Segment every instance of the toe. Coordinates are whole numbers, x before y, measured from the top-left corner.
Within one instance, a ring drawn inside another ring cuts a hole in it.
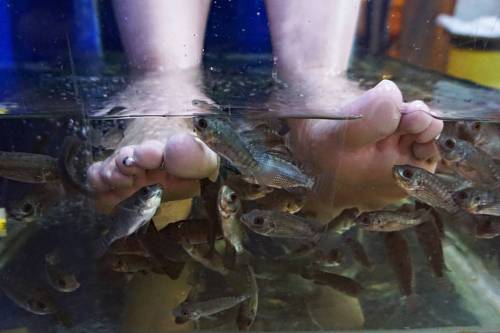
[[[404,135],[407,134],[419,134],[425,131],[431,124],[434,118],[429,114],[429,108],[423,102],[419,101],[415,101],[410,103],[405,103],[402,108],[401,113],[402,114],[398,129],[398,134]]]
[[[428,127],[421,133],[418,135],[415,141],[418,143],[426,143],[431,141],[435,139],[442,132],[443,128],[443,121],[438,119],[432,118],[432,120]]]
[[[437,159],[438,155],[438,151],[435,141],[430,141],[432,142],[424,143],[419,143],[415,142],[412,146],[412,150],[414,158],[418,160],[433,160]]]
[[[142,143],[134,147],[133,158],[133,165],[135,164],[137,167],[149,170],[156,169],[160,168],[163,158],[163,152],[166,144],[156,140],[150,140]]]
[[[89,180],[90,186],[97,191],[106,191],[108,188],[107,184],[101,179],[100,173],[104,163],[100,161],[93,164],[88,168],[87,172],[87,176]]]
[[[165,166],[168,172],[173,175],[178,177],[192,179],[198,179],[207,177],[217,171],[218,161],[217,155],[193,135],[184,133],[172,136],[167,143],[164,154]]]
[[[347,149],[353,149],[382,140],[395,132],[398,127],[401,115],[400,110],[402,102],[402,96],[400,91],[395,84],[391,81],[384,80],[375,87],[364,94],[359,98],[343,109],[343,113],[354,115],[358,114],[363,117],[357,120],[347,121],[342,123],[345,128],[345,144]]]

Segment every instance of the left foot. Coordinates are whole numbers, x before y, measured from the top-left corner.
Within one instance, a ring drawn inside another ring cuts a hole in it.
[[[305,163],[309,163],[314,171],[318,175],[319,189],[312,195],[308,209],[321,219],[329,219],[342,208],[357,207],[362,210],[371,210],[381,208],[406,196],[393,179],[391,171],[394,164],[411,164],[434,172],[438,161],[438,152],[434,141],[443,128],[443,122],[432,117],[427,106],[421,100],[404,104],[401,92],[393,82],[384,80],[371,90],[367,91],[342,107],[337,113],[347,115],[362,115],[362,119],[345,121],[321,120],[292,121],[290,143],[298,159]],[[316,108],[331,105],[338,105],[338,95],[348,93],[353,97],[357,94],[350,92],[336,90],[337,94],[321,94],[312,97]],[[350,87],[345,78],[339,77],[330,82],[330,87]]]

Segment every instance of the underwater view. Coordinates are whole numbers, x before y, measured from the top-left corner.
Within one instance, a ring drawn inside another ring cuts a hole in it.
[[[59,67],[48,61],[18,61],[16,66],[0,66],[0,185],[0,332],[185,332],[195,330],[220,331],[331,331],[500,332],[500,96],[495,81],[483,81],[410,60],[388,48],[383,52],[371,52],[373,32],[366,45],[358,41],[343,74],[330,75],[322,68],[306,70],[309,78],[301,80],[301,70],[292,75],[268,49],[227,51],[225,41],[203,53],[203,69],[136,70],[119,15],[130,15],[122,5],[113,2],[126,51],[106,51],[103,58],[80,61],[69,38],[63,49],[69,53]],[[277,0],[267,2],[271,34],[276,38],[272,6]],[[209,17],[208,41],[221,31]],[[381,9],[374,0],[364,9],[367,14]],[[393,16],[398,1],[384,2]],[[264,4],[259,4],[256,16],[260,19]],[[280,45],[273,41],[273,53],[278,54]]]

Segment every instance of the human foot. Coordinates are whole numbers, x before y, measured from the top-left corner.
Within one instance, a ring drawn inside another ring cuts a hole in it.
[[[341,108],[338,112],[345,115],[363,115],[362,119],[347,121],[313,120],[293,121],[291,127],[290,143],[296,157],[304,163],[309,164],[318,176],[318,190],[310,197],[308,209],[320,218],[327,219],[341,209],[354,206],[364,210],[379,208],[406,196],[393,179],[391,173],[392,166],[396,164],[411,164],[434,172],[438,159],[438,153],[434,141],[441,131],[444,124],[430,115],[428,107],[420,100],[404,104],[400,90],[393,82],[384,80],[374,88],[366,92]],[[322,103],[329,105],[332,98],[324,93],[312,97],[315,101],[312,105],[319,108]],[[344,87],[350,86],[344,78],[339,77],[340,84]],[[356,96],[355,91],[349,96]]]
[[[138,118],[131,121],[126,128],[124,136],[114,153],[105,160],[94,163],[87,171],[90,184],[97,192],[97,203],[99,208],[106,211],[145,186],[158,183],[163,185],[166,197],[173,200],[191,197],[198,191],[197,179],[208,177],[216,172],[218,163],[216,154],[195,137],[188,119],[163,117],[165,118]],[[167,77],[159,75],[145,77],[132,84],[123,92],[116,96],[109,105],[110,110],[114,105],[125,107],[123,114],[178,114],[191,109],[193,99],[207,99],[200,91],[194,78],[183,72],[183,76],[173,75]]]

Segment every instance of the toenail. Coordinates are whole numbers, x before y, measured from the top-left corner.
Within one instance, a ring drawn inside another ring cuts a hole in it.
[[[129,156],[130,157],[125,157],[122,162],[123,165],[127,167],[133,166],[135,163],[136,162],[134,158]]]

